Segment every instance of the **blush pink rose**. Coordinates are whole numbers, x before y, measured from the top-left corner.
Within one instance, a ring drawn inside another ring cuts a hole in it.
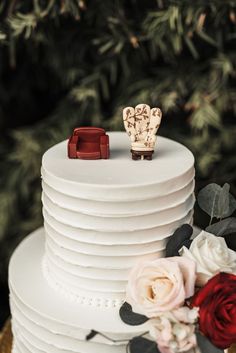
[[[168,258],[163,258],[152,261],[139,263],[133,269],[130,274],[126,294],[126,300],[132,307],[133,311],[145,315],[150,318],[157,316],[163,312],[170,311],[178,308],[182,306],[187,298],[193,296],[196,277],[196,266],[195,262],[189,259],[181,257],[172,257]]]
[[[198,310],[186,307],[182,307],[171,312],[166,312],[155,318],[150,320],[150,334],[156,341],[159,349],[161,353],[170,353],[189,352],[197,347],[197,342],[195,332],[195,323],[197,322],[198,314]]]

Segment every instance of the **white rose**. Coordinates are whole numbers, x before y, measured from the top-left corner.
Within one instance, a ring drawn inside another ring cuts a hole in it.
[[[195,261],[197,265],[197,275],[196,286],[204,286],[208,280],[218,273],[221,272],[225,272],[229,273],[236,274],[236,252],[228,248],[224,238],[216,236],[212,234],[205,231],[202,231],[193,241],[189,249],[188,250],[185,246],[181,248],[179,252],[181,256]]]

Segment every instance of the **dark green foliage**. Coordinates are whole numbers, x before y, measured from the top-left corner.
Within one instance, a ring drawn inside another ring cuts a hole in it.
[[[190,246],[192,241],[190,239],[193,233],[193,228],[188,224],[183,224],[182,226],[175,230],[174,234],[171,236],[167,243],[166,248],[166,257],[179,256],[179,250],[185,245],[188,249]]]
[[[150,340],[143,337],[137,336],[139,337],[134,337],[129,343],[128,348],[128,352],[131,353],[160,353],[160,352],[155,341]]]
[[[206,232],[207,231],[214,234],[214,235],[221,236],[230,235],[228,234],[236,233],[236,218],[234,217],[230,217],[226,219],[225,219],[210,225],[206,228]]]
[[[120,316],[123,322],[124,322],[129,325],[136,326],[136,325],[140,325],[148,321],[149,319],[144,315],[139,314],[132,311],[132,309],[131,305],[126,302],[124,302],[119,311]]]
[[[235,123],[236,101],[236,91],[234,83],[236,72],[236,0],[193,1],[179,0],[155,1],[111,0],[29,0],[25,1],[1,0],[0,5],[0,128],[1,132],[0,155],[0,252],[1,258],[0,277],[5,284],[7,259],[18,242],[30,231],[42,224],[40,194],[40,170],[41,156],[46,149],[57,142],[68,137],[75,125],[99,125],[109,130],[122,129],[121,111],[124,106],[144,102],[153,106],[160,106],[163,112],[163,119],[160,134],[179,140],[189,146],[195,154],[198,179],[204,178],[204,183],[210,180],[221,184],[226,181],[232,185],[232,193],[235,193],[235,179],[236,162],[235,145],[236,127]]]
[[[223,350],[216,347],[204,336],[200,333],[197,333],[197,340],[199,348],[201,353],[221,353],[225,352]]]

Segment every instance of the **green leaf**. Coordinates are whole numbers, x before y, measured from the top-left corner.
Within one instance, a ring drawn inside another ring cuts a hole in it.
[[[6,34],[4,33],[0,30],[0,41],[2,41],[6,39]]]
[[[109,41],[104,44],[99,48],[99,52],[100,54],[104,54],[106,52],[110,50],[108,49],[110,49],[114,46],[114,42],[115,41],[111,40]]]
[[[129,343],[129,349],[130,353],[160,353],[160,352],[157,346],[157,343],[148,339],[138,336],[140,337],[134,337]]]
[[[133,312],[132,309],[131,305],[126,302],[124,302],[124,303],[121,307],[119,313],[122,320],[124,322],[129,325],[136,326],[136,325],[140,325],[144,323],[149,320],[145,315],[143,315],[136,313]]]
[[[38,18],[37,17],[34,13],[31,13],[25,14],[17,12],[15,15],[8,19],[8,22],[13,32],[14,36],[18,36],[24,33],[24,35],[25,39],[29,39],[33,31],[36,27]]]
[[[236,209],[236,201],[235,197],[231,194],[229,194],[229,212],[227,216],[225,217],[229,217]]]
[[[181,227],[177,228],[172,236],[167,243],[166,248],[166,257],[179,256],[179,251],[185,244],[185,246],[189,247],[191,243],[189,243],[189,241],[191,237],[193,232],[193,228],[188,224],[183,224]]]
[[[190,51],[194,58],[195,59],[199,59],[199,55],[197,50],[194,45],[192,40],[187,35],[184,39]]]
[[[199,37],[200,37],[206,42],[213,46],[217,47],[218,45],[216,41],[205,32],[203,31],[198,31],[196,32]]]
[[[210,126],[212,126],[216,128],[217,129],[221,129],[222,125],[221,124],[221,117],[219,112],[217,108],[212,104],[205,101],[202,101],[198,108],[194,110],[192,114],[191,115],[191,120],[190,120],[192,127],[196,130],[203,130]]]
[[[220,236],[224,238],[228,247],[229,248],[234,251],[236,251],[236,219],[235,217],[231,217],[218,222],[213,224],[207,227],[206,230],[207,231],[217,236]]]
[[[235,211],[236,207],[236,201],[234,197],[229,193],[229,186],[230,185],[226,184],[222,187],[217,184],[213,183],[208,185],[199,192],[197,200],[199,205],[212,219],[215,217],[219,219],[228,217]]]
[[[211,225],[206,228],[206,231],[211,233],[217,236],[222,236],[230,234],[236,232],[236,219],[235,217],[231,217],[229,218],[228,218],[218,222]]]
[[[197,333],[197,342],[200,349],[201,353],[224,353],[224,351],[214,346],[206,337],[199,333]]]
[[[219,195],[218,208],[219,215],[229,214],[229,195],[230,185],[227,183],[225,183],[222,188]],[[222,218],[224,217],[219,217]]]

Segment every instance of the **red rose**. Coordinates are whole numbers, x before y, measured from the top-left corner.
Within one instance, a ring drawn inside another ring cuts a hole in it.
[[[195,307],[199,307],[199,327],[201,332],[217,347],[223,349],[229,348],[234,343],[236,343],[236,275],[221,272],[209,280],[204,287],[197,292],[192,299],[191,305]]]

